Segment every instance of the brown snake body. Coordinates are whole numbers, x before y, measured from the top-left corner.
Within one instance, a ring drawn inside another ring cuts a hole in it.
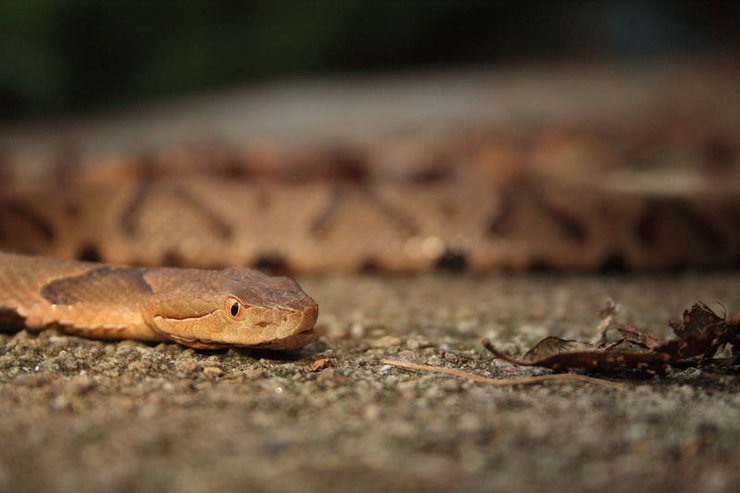
[[[559,270],[596,270],[617,267],[632,269],[666,269],[685,266],[732,266],[740,254],[740,196],[730,192],[701,192],[673,194],[651,194],[579,187],[501,187],[485,184],[432,185],[390,184],[366,187],[326,183],[268,185],[232,183],[226,179],[201,179],[109,187],[91,187],[72,190],[6,196],[0,231],[0,244],[7,250],[64,258],[94,259],[116,264],[193,266],[209,268],[260,265],[268,261],[292,272],[381,270],[388,271],[420,271],[451,263],[472,270],[549,268]]]
[[[249,140],[142,145],[106,155],[107,138],[96,138],[95,127],[87,131],[104,150],[76,149],[75,139],[34,155],[34,147],[14,142],[0,158],[0,250],[37,255],[43,258],[0,254],[0,309],[8,326],[39,329],[53,324],[81,336],[173,341],[196,347],[217,347],[231,344],[288,349],[313,341],[317,307],[293,281],[265,276],[247,268],[256,266],[291,272],[352,271],[415,272],[444,267],[471,271],[551,269],[559,271],[648,270],[737,267],[740,260],[740,154],[737,147],[737,112],[727,97],[707,110],[706,119],[685,109],[681,113],[673,102],[687,100],[688,93],[679,90],[667,113],[646,108],[655,96],[643,95],[639,120],[586,118],[578,125],[548,118],[528,122],[525,110],[520,122],[444,126],[405,130],[397,126],[353,140],[337,136],[339,147],[324,142],[312,148],[292,145],[262,146]],[[597,84],[591,98],[582,97],[592,85],[576,90],[568,85],[569,103],[555,97],[556,107],[573,108],[609,100]],[[406,105],[406,113],[447,98],[446,89],[439,98],[423,98],[423,105]],[[122,130],[102,136],[127,135],[137,127],[126,120]],[[234,128],[260,124],[263,115],[254,110],[251,122]],[[378,107],[384,118],[389,106],[370,104],[360,114]],[[342,114],[357,114],[355,96]],[[630,102],[634,94],[628,91],[615,101]],[[465,112],[486,112],[486,105]],[[242,309],[230,315],[235,301]],[[319,114],[307,119],[310,128]],[[706,93],[722,96],[727,90]]]
[[[250,269],[234,269],[214,270],[120,267],[90,263],[0,253],[0,311],[6,326],[23,326],[37,330],[54,325],[66,332],[87,337],[111,339],[168,340],[196,348],[216,348],[235,345],[276,349],[293,349],[301,347],[316,338],[314,327],[318,314],[318,305],[293,281],[285,278],[271,277]]]

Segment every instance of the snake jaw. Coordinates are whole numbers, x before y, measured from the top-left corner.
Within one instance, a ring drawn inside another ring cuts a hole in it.
[[[301,348],[318,339],[321,335],[317,329],[311,329],[287,337],[247,347],[263,349],[284,350],[296,350]]]
[[[236,346],[241,347],[260,349],[291,350],[297,350],[314,341],[322,335],[319,330],[312,327],[283,338],[257,344],[244,345],[240,344],[223,343],[207,340],[186,338],[166,333],[166,337],[173,342],[196,349],[223,349]]]
[[[232,346],[232,344],[227,344],[219,343],[211,341],[196,339],[192,339],[181,337],[174,335],[170,334],[166,334],[166,337],[173,342],[192,348],[197,349],[223,349]]]

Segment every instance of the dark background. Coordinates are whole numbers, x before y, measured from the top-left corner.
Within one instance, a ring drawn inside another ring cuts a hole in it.
[[[0,0],[0,120],[15,120],[81,112],[206,89],[213,89],[272,78],[325,73],[361,73],[369,71],[412,69],[471,64],[516,63],[562,60],[659,59],[703,53],[728,55],[740,49],[740,2],[707,1],[703,2],[579,2],[420,0],[215,1],[207,0],[144,1],[49,0]]]

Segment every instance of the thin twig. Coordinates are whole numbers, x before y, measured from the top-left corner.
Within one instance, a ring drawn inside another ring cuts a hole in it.
[[[596,345],[605,341],[607,332],[610,328],[620,308],[621,307],[611,299],[607,299],[605,307],[600,311],[601,320],[596,330],[596,333],[590,342],[595,345]]]
[[[540,383],[547,381],[577,381],[619,388],[624,388],[623,384],[586,376],[582,375],[568,374],[559,374],[535,376],[510,379],[500,379],[485,377],[455,369],[434,366],[422,364],[406,362],[398,360],[382,359],[382,363],[403,368],[415,370],[427,371],[446,374],[502,387],[525,384]]]

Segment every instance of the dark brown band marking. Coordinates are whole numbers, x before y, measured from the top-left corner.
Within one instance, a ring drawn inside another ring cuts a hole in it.
[[[514,199],[509,191],[502,190],[499,194],[500,202],[500,206],[495,215],[489,222],[488,230],[488,234],[492,236],[499,236],[504,237],[510,234],[512,230],[512,214],[515,208]]]
[[[233,238],[234,232],[230,225],[222,219],[201,200],[191,192],[182,188],[178,187],[168,191],[179,201],[196,212],[206,220],[212,227],[217,237],[222,240],[229,240]],[[138,223],[141,212],[144,208],[146,202],[154,192],[153,186],[149,184],[142,184],[137,190],[131,202],[122,215],[122,229],[125,234],[130,237],[136,236],[139,231]],[[165,190],[161,186],[158,190]]]
[[[138,217],[143,206],[148,197],[151,193],[151,186],[147,183],[142,183],[137,189],[131,201],[124,211],[121,217],[121,227],[123,232],[130,237],[136,236],[138,232]]]
[[[86,244],[80,247],[75,258],[80,261],[93,262],[101,262],[103,259],[100,250],[94,245],[90,244]]]
[[[724,251],[726,244],[721,232],[694,208],[681,199],[661,198],[653,198],[649,202],[644,214],[637,224],[636,229],[637,236],[644,246],[651,248],[659,247],[658,242],[658,234],[663,224],[675,227],[671,232],[673,236],[670,240],[679,242],[689,238],[693,238],[703,243],[710,249],[716,252]]]
[[[202,215],[211,225],[215,231],[217,236],[222,240],[229,240],[233,238],[234,232],[230,225],[218,216],[218,214],[211,209],[202,201],[190,191],[179,187],[174,190],[175,196],[180,200]]]
[[[369,187],[345,187],[337,186],[333,188],[331,197],[325,209],[314,220],[309,228],[309,232],[314,235],[320,237],[324,236],[328,231],[331,223],[337,215],[342,205],[347,199],[351,193],[360,193],[364,199],[381,214],[392,222],[408,236],[413,236],[418,234],[418,228],[407,214],[395,207],[389,204],[377,195],[373,189]]]
[[[274,275],[279,274],[283,275],[291,272],[290,266],[285,255],[278,251],[267,251],[259,254],[250,266],[256,269]]]
[[[309,232],[313,235],[318,236],[322,236],[326,234],[330,222],[336,214],[341,202],[343,201],[342,190],[335,186],[332,190],[329,202],[322,212],[315,218],[309,228]]]
[[[522,208],[529,204],[556,224],[565,237],[574,242],[583,243],[587,237],[586,229],[578,220],[569,214],[555,207],[540,193],[534,190],[521,190],[516,192],[506,191],[501,191],[501,209],[489,223],[488,234],[494,236],[506,236],[511,234],[517,221],[517,210]]]
[[[3,306],[0,306],[0,331],[6,329],[18,329],[22,328],[25,324],[25,317],[19,315],[15,309]]]
[[[51,303],[59,305],[69,305],[84,301],[105,301],[119,299],[122,293],[131,293],[150,294],[154,292],[144,277],[147,269],[141,268],[134,268],[103,266],[79,275],[56,280],[44,286],[41,290],[41,296]]]
[[[0,205],[0,210],[4,211],[2,215],[13,216],[29,224],[32,228],[36,230],[46,243],[51,243],[55,238],[55,233],[52,225],[43,218],[22,204],[10,201],[6,201]],[[0,239],[6,241],[18,233],[5,231],[0,225]]]
[[[368,201],[376,206],[378,210],[390,220],[396,223],[397,227],[404,231],[407,236],[415,236],[419,234],[419,228],[415,225],[413,220],[405,212],[381,199],[378,195],[368,188],[366,194]]]
[[[436,261],[435,268],[442,271],[455,272],[461,272],[466,270],[468,266],[468,255],[464,250],[460,249],[447,248]]]

